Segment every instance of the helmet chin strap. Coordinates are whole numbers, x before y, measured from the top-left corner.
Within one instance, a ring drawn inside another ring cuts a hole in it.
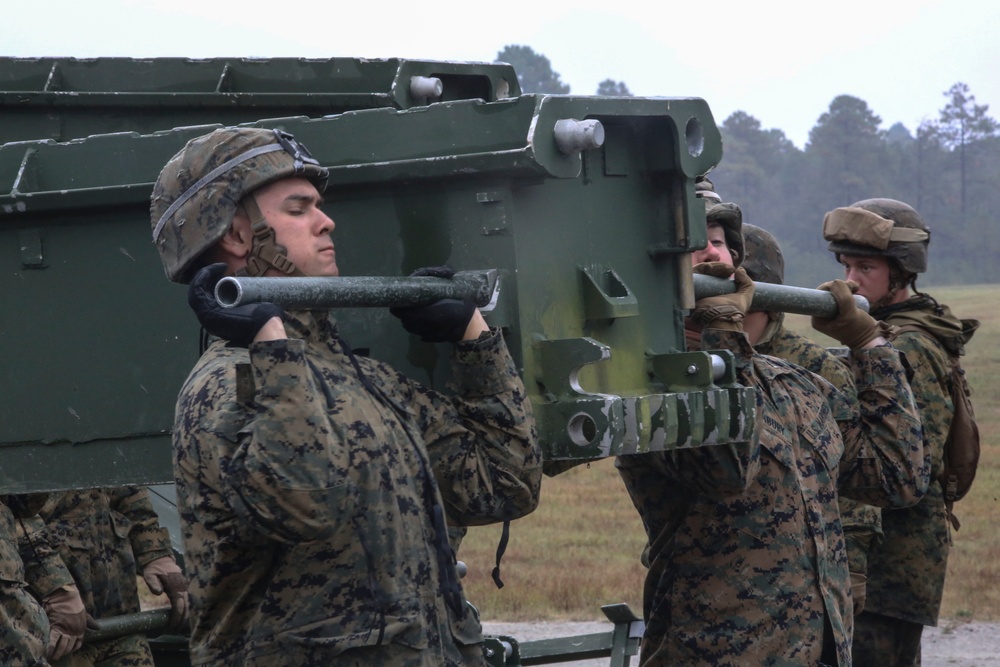
[[[247,259],[246,267],[240,273],[247,276],[263,276],[268,269],[273,268],[288,276],[305,276],[287,257],[287,249],[276,242],[276,233],[268,224],[252,194],[243,198],[240,205],[246,213],[250,221],[252,233],[251,249]]]

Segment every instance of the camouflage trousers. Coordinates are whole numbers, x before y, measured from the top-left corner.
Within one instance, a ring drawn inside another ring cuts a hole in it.
[[[869,612],[862,612],[855,620],[855,624],[852,653],[854,667],[921,667],[921,638],[923,625]]]
[[[80,649],[72,654],[52,663],[52,667],[155,667],[150,647],[144,636],[140,635],[129,635],[129,636],[83,645]]]

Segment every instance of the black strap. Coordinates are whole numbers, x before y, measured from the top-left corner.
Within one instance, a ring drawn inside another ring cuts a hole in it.
[[[493,581],[498,589],[502,589],[504,584],[500,577],[500,566],[502,557],[506,550],[509,539],[510,520],[504,520],[502,527],[502,532],[500,540],[497,547],[496,556],[496,562],[491,574]]]

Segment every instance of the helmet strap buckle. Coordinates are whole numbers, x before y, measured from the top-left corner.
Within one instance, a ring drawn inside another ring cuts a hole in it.
[[[263,276],[269,268],[273,268],[288,276],[305,276],[287,257],[287,248],[277,243],[275,230],[269,226],[252,194],[250,194],[240,202],[250,221],[253,235],[250,252],[248,256],[245,271],[247,276]]]

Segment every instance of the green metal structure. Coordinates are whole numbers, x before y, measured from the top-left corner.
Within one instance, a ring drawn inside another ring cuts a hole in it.
[[[575,460],[745,438],[752,422],[746,390],[714,381],[708,353],[684,353],[681,319],[694,294],[686,253],[706,242],[702,202],[694,197],[693,180],[720,158],[719,136],[707,105],[699,100],[524,96],[491,104],[469,99],[415,109],[358,111],[322,119],[273,119],[259,124],[291,130],[331,172],[328,211],[339,226],[334,234],[343,275],[401,276],[420,266],[448,263],[461,270],[497,269],[501,289],[487,320],[508,330],[510,346],[532,395],[548,458]],[[147,197],[161,166],[189,139],[212,129],[203,125],[143,135],[113,134],[66,142],[17,142],[0,147],[0,234],[13,266],[3,279],[12,313],[31,313],[30,324],[1,327],[4,348],[40,351],[5,359],[0,369],[13,392],[11,416],[0,428],[4,484],[17,491],[46,490],[78,484],[82,475],[92,484],[169,482],[168,437],[175,394],[197,354],[197,325],[186,310],[183,289],[163,279],[149,234]],[[410,339],[384,310],[348,310],[339,315],[347,339],[435,387],[447,382],[443,350]],[[595,121],[603,128],[604,142],[590,149],[564,151],[556,127]],[[62,466],[70,449],[79,465]]]
[[[396,85],[325,91],[355,109],[334,115],[298,105],[304,92],[257,126],[282,128],[294,134],[331,173],[324,210],[337,222],[333,235],[342,276],[374,277],[379,294],[404,284],[422,291],[429,285],[400,279],[417,267],[443,264],[488,277],[487,321],[503,330],[532,400],[549,471],[608,456],[745,440],[754,428],[753,390],[737,385],[728,356],[686,352],[681,321],[696,294],[687,253],[706,244],[704,203],[694,196],[694,180],[721,160],[721,137],[707,104],[700,99],[626,98],[520,95],[509,66],[352,61],[355,68],[384,67],[386,82],[428,75],[479,76],[485,93],[420,105],[392,95]],[[20,126],[37,139],[0,145],[0,245],[8,268],[0,276],[6,306],[0,315],[0,379],[7,388],[6,417],[0,424],[0,489],[5,493],[171,482],[170,435],[176,394],[199,353],[199,329],[186,304],[186,290],[165,279],[150,235],[149,195],[160,169],[186,141],[226,123],[259,118],[283,97],[275,90],[247,92],[251,116],[224,116],[228,91],[220,84],[204,93],[143,71],[182,72],[271,65],[271,88],[297,80],[280,69],[351,68],[337,59],[326,61],[30,61],[0,60],[1,113],[21,95],[34,110]],[[448,380],[447,348],[411,339],[380,303],[362,298],[336,310],[345,339],[425,383],[442,389]],[[115,108],[128,132],[93,134],[102,117],[44,89],[84,81],[68,74],[89,67],[106,70],[90,84],[92,108],[116,95],[98,85],[116,65],[134,73],[114,83],[127,93],[134,85],[137,108]],[[491,664],[513,666],[576,659],[572,643],[536,644],[491,638]],[[590,657],[604,654],[624,666],[635,650],[642,623],[624,609],[606,611],[617,630],[586,641]],[[150,100],[196,100],[182,115],[146,118]],[[63,126],[92,136],[56,142],[35,116],[52,113]],[[175,639],[156,644],[158,665],[184,664]],[[176,538],[168,485],[153,497]],[[146,615],[105,631],[159,628],[163,623]],[[35,79],[11,72],[28,71],[37,62]]]
[[[266,118],[296,115],[319,117],[352,110],[384,107],[402,109],[458,99],[481,99],[488,102],[520,95],[520,87],[512,66],[498,63],[462,63],[389,59],[218,58],[199,60],[179,58],[134,59],[130,58],[0,58],[0,143],[50,138],[61,142],[90,135],[129,131],[142,133],[208,122],[230,125]]]

